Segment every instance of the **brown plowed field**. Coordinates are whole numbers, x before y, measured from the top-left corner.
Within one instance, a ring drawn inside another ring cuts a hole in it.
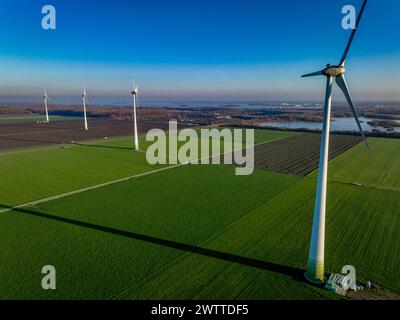
[[[316,133],[304,133],[298,135],[256,146],[255,149],[255,168],[302,176],[306,175],[318,168],[320,151],[321,135]],[[352,147],[362,141],[360,137],[347,135],[330,135],[330,146],[329,159],[331,160]]]
[[[72,141],[82,141],[96,139],[101,139],[105,137],[114,137],[131,135],[133,131],[133,126],[131,121],[115,120],[89,119],[89,131],[83,130],[83,120],[77,120],[59,121],[47,124],[43,123],[39,124],[33,123],[10,123],[0,124],[0,150],[6,150],[39,146],[70,143]],[[153,128],[159,128],[164,130],[168,130],[168,123],[152,122],[143,122],[138,124],[139,132],[144,133]]]

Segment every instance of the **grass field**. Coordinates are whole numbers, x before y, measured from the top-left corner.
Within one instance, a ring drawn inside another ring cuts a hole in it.
[[[129,291],[125,291],[121,296],[127,298],[154,298],[159,299],[187,297],[197,299],[205,299],[209,297],[224,299],[296,299],[335,298],[329,293],[302,282],[302,273],[306,266],[314,198],[314,179],[304,178],[303,180],[247,215],[207,241],[202,243],[202,247],[241,257],[256,259],[258,263],[239,258],[235,263],[207,256],[187,253],[181,259],[174,261],[148,281]],[[377,194],[373,191],[333,183],[329,189],[331,202],[328,207],[327,232],[326,267],[328,272],[340,272],[343,265],[351,264],[356,267],[359,278],[368,279],[400,293],[400,276],[399,263],[400,237],[398,229],[400,222],[400,200],[398,196],[389,195],[382,191]]]
[[[357,145],[354,149],[342,155],[330,163],[330,179],[351,183],[359,183],[367,186],[387,189],[391,189],[400,191],[400,140],[395,139],[369,138],[370,151],[362,144]]]
[[[130,142],[129,138],[107,142],[99,142],[95,144],[69,145],[61,147],[52,147],[41,149],[12,152],[0,154],[0,180],[4,183],[0,184],[0,203],[8,205],[14,205],[62,193],[119,178],[155,169],[146,162],[145,154],[134,152],[129,148]]]
[[[0,299],[20,298],[53,299],[64,298],[103,299],[107,298],[140,299],[152,298],[169,299],[337,299],[338,296],[304,282],[302,275],[306,265],[315,194],[316,172],[305,178],[257,170],[251,176],[235,176],[233,166],[215,165],[190,165],[178,167],[128,181],[6,213],[0,216],[0,232],[3,244],[0,248],[3,263],[0,268]],[[328,189],[326,266],[327,272],[340,272],[343,265],[350,264],[356,267],[358,277],[370,280],[400,294],[400,195],[396,179],[381,173],[382,168],[388,168],[392,175],[398,176],[400,140],[370,139],[372,152],[366,155],[362,145],[354,147],[331,162]],[[133,170],[147,170],[144,153],[132,153],[130,138],[71,146],[67,149],[54,148],[2,154],[0,158],[8,168],[1,180],[19,177],[19,193],[17,182],[8,190],[6,184],[0,195],[2,208],[26,198],[42,197],[54,191],[42,185],[57,178],[56,190],[66,190],[128,174]],[[42,265],[53,264],[57,270],[57,291],[43,291],[40,286]],[[258,143],[280,138],[279,131],[261,131],[256,133]],[[44,168],[49,166],[59,175],[40,176]],[[350,185],[356,178],[363,186]],[[42,168],[39,160],[49,161]],[[43,178],[32,187],[30,182]],[[65,156],[64,151],[72,151],[70,156]],[[15,168],[26,170],[20,174]],[[99,168],[109,172],[103,174]]]
[[[256,207],[296,182],[298,178],[263,172],[243,177],[234,176],[229,166],[211,166],[185,166],[127,182],[40,205],[36,208],[8,213],[0,216],[2,240],[1,252],[4,262],[0,269],[8,277],[0,277],[0,298],[51,298],[111,298],[130,288],[186,252],[172,246],[181,244],[196,245],[240,218]],[[37,283],[41,277],[40,270],[44,264],[54,264],[59,272],[58,289],[52,292],[44,292]],[[174,245],[164,245],[163,240],[173,241]],[[122,230],[129,233],[124,235],[117,231]],[[110,228],[102,231],[100,225]]]
[[[259,129],[261,130],[255,130],[255,144],[258,144],[263,142],[270,141],[287,137],[293,136],[299,134],[295,132],[285,131],[281,131],[265,130]]]
[[[105,141],[90,141],[79,144],[52,147],[0,153],[0,180],[4,183],[0,184],[0,203],[10,206],[32,201],[105,182],[156,169],[161,166],[152,166],[147,163],[145,154],[132,151],[132,138],[116,138]],[[274,131],[256,130],[256,143],[264,142],[286,137],[294,133]],[[140,136],[140,144],[143,151],[152,142],[145,142],[145,136]]]

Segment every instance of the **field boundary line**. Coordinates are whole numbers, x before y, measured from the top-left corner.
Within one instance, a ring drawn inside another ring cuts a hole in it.
[[[140,173],[130,176],[110,181],[95,185],[75,190],[61,194],[45,198],[14,206],[0,210],[0,215],[8,212],[35,205],[56,200],[67,197],[77,194],[97,189],[119,183],[127,181],[138,178],[155,173],[164,171],[170,169],[176,168],[185,164],[178,164],[176,165],[168,166],[161,168],[153,170]]]
[[[221,154],[208,156],[209,157],[200,158],[182,163],[171,165],[157,169],[148,171],[125,177],[110,181],[87,187],[71,191],[65,193],[44,198],[21,204],[6,208],[0,210],[0,215],[16,210],[27,207],[34,206],[38,204],[44,203],[68,197],[74,195],[93,190],[127,181],[139,178],[145,176],[164,171],[172,169],[186,165],[196,163],[201,164],[202,160],[208,159],[212,159],[216,157],[221,157],[227,154],[242,150],[242,151],[251,148],[284,138],[288,137],[280,137],[272,140],[262,142],[249,147],[244,147],[229,151]],[[145,151],[138,151],[141,153],[145,153]]]

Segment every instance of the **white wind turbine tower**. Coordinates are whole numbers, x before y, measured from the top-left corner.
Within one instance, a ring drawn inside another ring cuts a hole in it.
[[[131,93],[132,93],[133,105],[133,113],[134,131],[134,146],[135,150],[139,150],[138,132],[137,123],[136,107],[137,101],[138,89],[138,85],[135,86],[135,84],[133,81],[133,89]]]
[[[46,123],[49,123],[48,106],[48,101],[49,99],[45,88],[44,90],[44,101],[45,109]]]
[[[84,127],[87,132],[88,129],[87,117],[86,110],[86,104],[88,103],[86,91],[85,85],[83,88],[83,92],[82,96],[83,104],[84,120]]]
[[[344,74],[346,70],[344,66],[346,58],[357,30],[367,2],[367,0],[364,1],[356,22],[356,26],[351,35],[339,64],[334,66],[329,65],[324,69],[320,71],[304,75],[301,77],[307,77],[323,75],[327,78],[323,125],[319,165],[316,197],[312,230],[307,269],[305,276],[308,281],[315,283],[320,283],[324,282],[324,259],[325,237],[325,224],[326,202],[328,164],[329,142],[330,121],[331,111],[333,78],[344,94],[347,101],[350,107],[361,135],[368,149],[369,148],[348,89]]]

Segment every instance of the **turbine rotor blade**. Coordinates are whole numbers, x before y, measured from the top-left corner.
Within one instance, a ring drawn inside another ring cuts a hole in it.
[[[356,122],[362,138],[369,151],[370,149],[368,143],[357,114],[356,110],[352,101],[348,87],[344,75],[343,75],[336,77],[336,82],[339,87],[342,91],[350,107]]]
[[[365,7],[367,3],[367,0],[364,0],[363,4],[357,17],[355,28],[354,30],[353,28],[351,35],[349,39],[342,57],[340,61],[339,65],[344,65],[345,61],[356,33],[358,29],[359,24],[361,20]]]
[[[323,75],[323,72],[321,71],[316,71],[318,72],[308,73],[310,74],[305,74],[301,76],[302,78],[306,77],[310,77]]]

